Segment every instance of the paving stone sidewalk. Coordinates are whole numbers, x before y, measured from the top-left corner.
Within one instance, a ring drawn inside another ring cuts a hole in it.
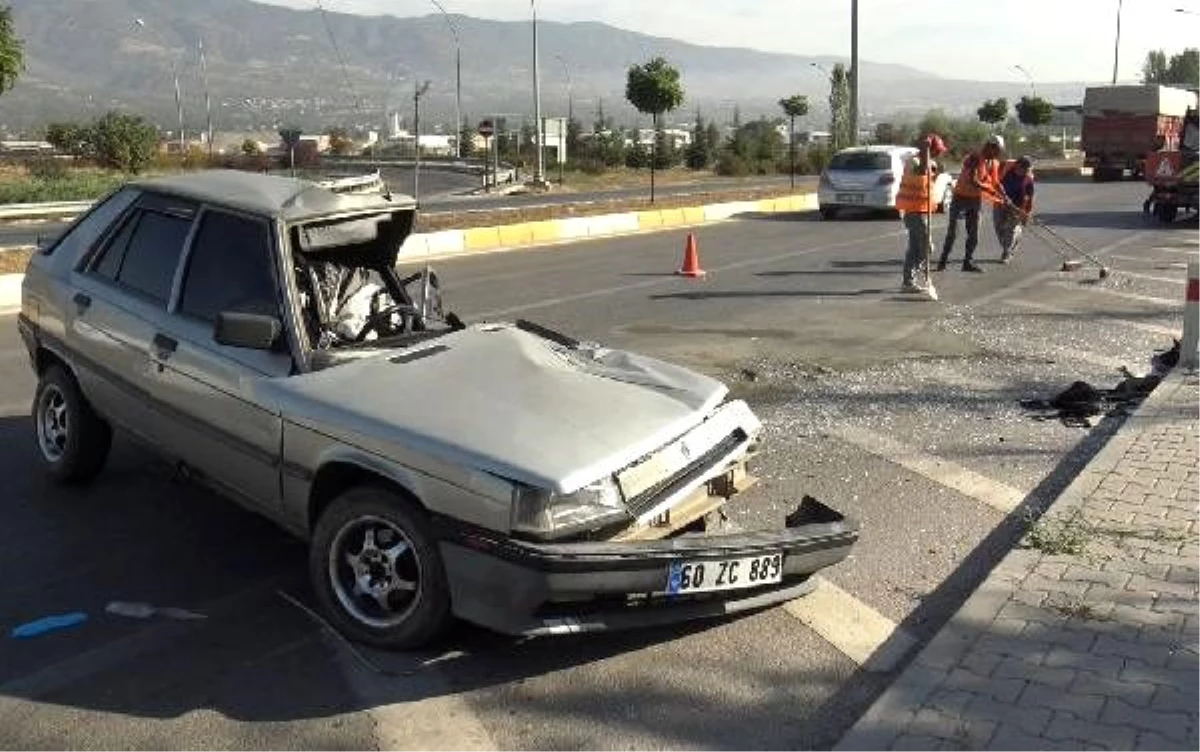
[[[1200,563],[1200,482],[1198,448],[1200,382],[1195,374],[1174,369],[1024,538],[840,742],[836,749],[1199,749],[1200,692],[1198,570]]]

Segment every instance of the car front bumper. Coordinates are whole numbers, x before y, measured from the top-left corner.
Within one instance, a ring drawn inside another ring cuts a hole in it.
[[[776,604],[804,595],[813,587],[811,575],[844,559],[859,536],[857,524],[808,496],[780,530],[724,534],[688,534],[656,541],[550,543],[542,544],[509,539],[493,532],[443,525],[441,550],[452,595],[453,610],[460,618],[503,633],[528,636],[627,629],[726,615]],[[783,555],[781,582],[752,588],[680,595],[666,594],[669,566],[676,561],[706,561],[765,555],[777,552]]]

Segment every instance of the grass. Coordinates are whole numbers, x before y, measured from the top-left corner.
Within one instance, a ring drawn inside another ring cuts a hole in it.
[[[1027,530],[1024,540],[1025,546],[1051,555],[1077,555],[1083,553],[1094,531],[1076,510],[1072,515],[1066,518],[1037,518],[1027,517]]]
[[[121,173],[91,169],[69,170],[60,176],[50,177],[37,177],[19,169],[7,169],[0,173],[0,204],[90,200],[98,198],[127,180],[128,176]]]
[[[1080,620],[1097,621],[1104,621],[1108,618],[1100,613],[1090,604],[1081,599],[1073,598],[1067,598],[1066,600],[1049,602],[1046,607],[1066,617]]]

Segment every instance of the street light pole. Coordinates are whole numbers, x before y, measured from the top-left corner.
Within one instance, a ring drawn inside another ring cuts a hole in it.
[[[414,85],[414,144],[415,150],[414,173],[414,202],[419,206],[419,183],[421,150],[420,145],[420,129],[419,106],[420,98],[428,89],[430,85],[429,81]]]
[[[199,53],[205,97],[206,119],[208,150],[208,156],[210,164],[212,160],[214,147],[213,140],[213,124],[211,106],[211,102],[205,52],[204,51],[202,36],[198,42]]]
[[[179,143],[180,157],[183,158],[185,149],[184,117],[183,113],[181,92],[178,69],[178,59],[172,59],[172,67],[174,86],[174,90],[177,112],[179,128]],[[136,17],[133,19],[135,28],[146,28],[146,24],[142,18]]]
[[[568,103],[568,116],[565,128],[560,128],[559,139],[559,181],[560,185],[564,184],[564,162],[567,157],[566,150],[567,136],[573,120],[573,83],[566,60],[560,55],[555,55],[556,59],[562,64],[567,83]]]
[[[1012,67],[1022,73],[1026,78],[1030,86],[1032,97],[1036,99],[1037,97],[1036,87],[1032,76],[1022,65],[1017,64]]]
[[[858,125],[859,113],[858,90],[859,67],[858,50],[858,0],[851,0],[851,51],[850,84],[850,111],[849,115],[851,135],[850,145],[855,147],[858,143]]]
[[[544,183],[544,174],[542,126],[539,74],[539,57],[537,23],[536,0],[530,0],[532,16],[533,58],[533,79],[535,106],[535,136],[536,154],[534,183],[540,184]]]
[[[1121,12],[1123,0],[1118,0],[1118,6],[1116,20],[1116,31],[1114,45],[1114,57],[1112,77],[1112,83],[1114,86],[1117,82],[1118,73],[1119,51],[1121,23]]]
[[[450,16],[438,0],[430,0],[441,13],[450,30],[456,46],[456,78],[455,101],[456,124],[455,143],[455,159],[461,159],[461,140],[464,127],[462,122],[461,105],[461,42],[458,31]]]

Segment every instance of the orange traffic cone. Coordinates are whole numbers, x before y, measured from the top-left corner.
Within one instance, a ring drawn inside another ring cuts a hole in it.
[[[676,274],[693,278],[704,277],[707,272],[700,267],[697,244],[694,233],[689,233],[686,242],[683,264]]]

